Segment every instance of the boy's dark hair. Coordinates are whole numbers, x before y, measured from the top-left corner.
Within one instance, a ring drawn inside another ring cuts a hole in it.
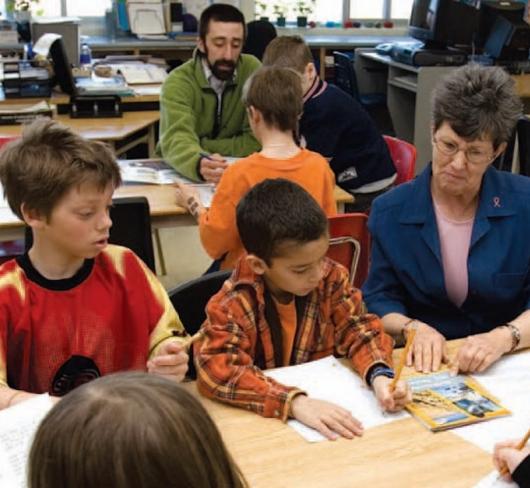
[[[280,246],[289,241],[299,244],[303,244],[317,240],[328,233],[328,220],[323,210],[312,196],[298,184],[282,178],[276,179],[267,179],[253,187],[241,200],[237,206],[236,213],[236,221],[240,237],[244,247],[249,254],[253,254],[262,259],[270,266],[271,259],[280,255]]]
[[[263,58],[263,66],[275,66],[291,68],[302,74],[305,70],[307,65],[314,62],[311,51],[301,36],[296,35],[294,36],[280,36],[270,42],[265,51]]]
[[[243,103],[248,107],[253,107],[261,112],[267,125],[285,132],[290,130],[297,134],[298,122],[303,110],[303,102],[302,81],[300,76],[294,69],[273,66],[259,68],[246,82],[243,89]]]
[[[49,218],[55,205],[70,189],[85,183],[90,183],[102,190],[110,184],[115,188],[121,184],[120,169],[110,148],[103,143],[84,139],[67,128],[51,120],[39,120],[24,128],[21,138],[7,144],[0,153],[0,180],[11,210],[22,220],[21,208],[24,203],[26,210],[33,210],[45,217]]]
[[[199,36],[202,41],[205,42],[208,31],[210,21],[233,23],[241,23],[243,27],[243,37],[246,38],[246,24],[242,12],[232,5],[227,4],[217,3],[206,8],[201,14],[199,24]]]

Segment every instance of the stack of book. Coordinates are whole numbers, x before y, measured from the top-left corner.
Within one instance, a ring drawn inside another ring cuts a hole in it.
[[[48,117],[52,117],[55,110],[55,106],[50,104],[44,100],[37,103],[15,104],[3,104],[0,108],[0,125],[24,124],[29,123],[39,118]]]

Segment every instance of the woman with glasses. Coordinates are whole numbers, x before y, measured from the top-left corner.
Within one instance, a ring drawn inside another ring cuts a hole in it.
[[[492,163],[505,149],[521,112],[521,102],[514,90],[513,80],[501,68],[467,65],[452,72],[434,91],[432,119],[432,161],[417,178],[376,199],[371,211],[369,226],[373,240],[370,273],[363,290],[368,310],[381,316],[387,332],[404,339],[413,328],[416,333],[407,361],[419,371],[437,371],[442,361],[447,361],[446,340],[467,337],[452,366],[465,373],[483,371],[507,352],[530,346],[530,180],[525,177],[495,170]]]

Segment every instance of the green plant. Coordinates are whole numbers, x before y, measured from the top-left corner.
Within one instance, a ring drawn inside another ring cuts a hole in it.
[[[286,4],[282,2],[280,2],[273,5],[273,12],[276,17],[285,17],[286,14],[288,10],[288,8]]]
[[[267,3],[263,2],[256,1],[255,3],[256,13],[257,16],[264,16],[267,9]]]
[[[314,12],[315,2],[317,0],[298,0],[296,3],[296,9],[301,16],[306,16]]]
[[[40,0],[6,0],[6,10],[8,13],[21,12],[31,12],[41,16],[43,12],[42,9],[34,10],[37,5],[38,5]]]

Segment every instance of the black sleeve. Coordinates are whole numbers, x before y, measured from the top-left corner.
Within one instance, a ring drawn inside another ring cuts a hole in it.
[[[520,488],[530,488],[530,454],[522,461],[512,474],[512,479],[518,484]]]

